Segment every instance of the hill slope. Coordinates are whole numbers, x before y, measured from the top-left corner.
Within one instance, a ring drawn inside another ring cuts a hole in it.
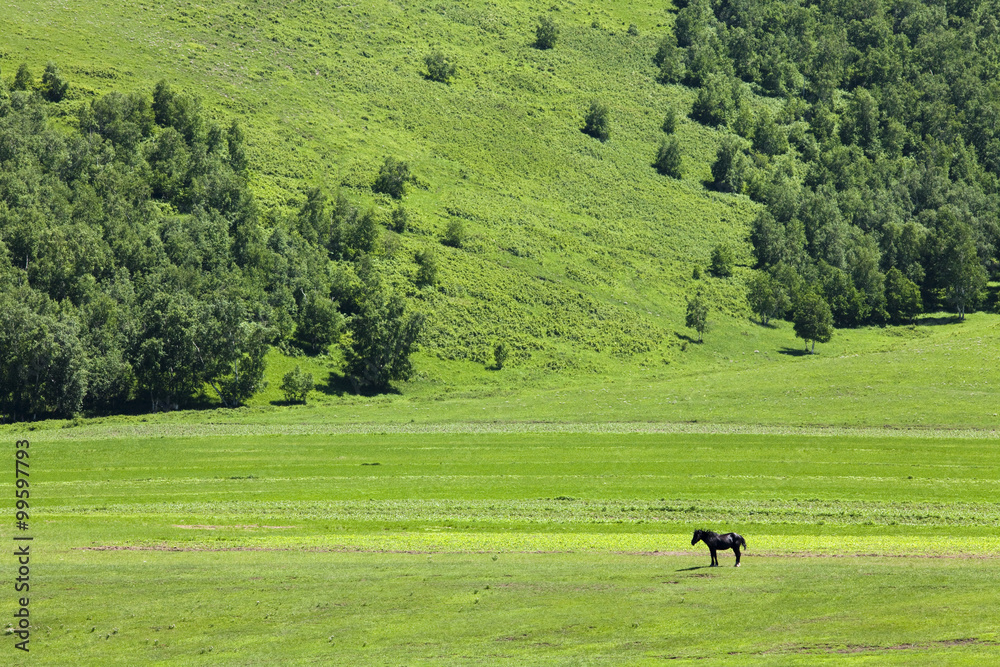
[[[638,354],[660,361],[676,357],[686,295],[701,285],[727,315],[744,312],[740,280],[692,281],[693,267],[706,267],[711,247],[724,240],[740,248],[738,260],[750,261],[744,240],[752,204],[744,198],[716,195],[703,187],[720,133],[684,119],[678,128],[687,174],[680,182],[658,175],[652,167],[666,104],[688,107],[694,95],[687,87],[657,85],[651,55],[672,14],[637,3],[567,5],[552,11],[538,3],[474,3],[430,9],[418,3],[371,2],[334,7],[320,3],[177,3],[109,9],[96,4],[70,9],[48,3],[23,3],[6,30],[3,68],[8,74],[24,59],[38,72],[48,58],[57,61],[72,84],[67,114],[83,99],[111,90],[149,89],[161,77],[200,97],[220,117],[239,116],[248,128],[253,185],[266,209],[296,209],[308,185],[342,191],[361,206],[374,205],[387,217],[392,202],[369,191],[379,165],[387,154],[407,161],[419,182],[405,199],[413,231],[392,239],[382,260],[393,281],[430,313],[428,345],[442,357],[487,362],[501,339],[513,349],[511,363],[586,368]],[[611,139],[604,144],[579,131],[590,99],[599,98],[611,108]],[[425,79],[424,55],[435,48],[458,58],[459,73],[450,86]],[[413,253],[427,247],[436,248],[441,268],[437,287],[415,288]],[[535,20],[544,13],[554,17],[562,30],[555,50],[533,47]],[[469,238],[460,250],[439,244],[447,223],[460,219]],[[626,33],[629,23],[638,26],[638,36]]]
[[[56,121],[72,125],[76,108],[108,90],[149,90],[160,78],[201,97],[208,112],[223,121],[238,116],[247,128],[252,186],[272,223],[295,214],[310,186],[343,193],[361,208],[373,206],[385,222],[396,203],[369,188],[385,156],[406,160],[417,178],[403,202],[410,215],[410,229],[401,235],[386,232],[379,261],[392,284],[429,315],[425,351],[418,358],[418,375],[399,397],[385,397],[386,419],[397,420],[428,401],[455,396],[440,413],[474,420],[484,395],[491,418],[508,415],[507,395],[520,406],[512,417],[531,418],[540,400],[554,404],[549,417],[572,413],[580,419],[762,421],[766,423],[921,424],[915,412],[932,400],[930,368],[947,367],[955,345],[967,352],[938,381],[959,385],[989,349],[995,320],[986,314],[964,327],[901,329],[888,338],[878,330],[840,331],[822,361],[790,356],[799,345],[786,324],[767,329],[748,322],[743,282],[751,262],[747,228],[760,207],[743,196],[717,194],[705,186],[722,132],[682,118],[677,128],[686,173],[680,181],[661,176],[652,168],[665,108],[690,109],[695,92],[686,86],[658,84],[651,54],[675,20],[672,8],[630,2],[561,4],[472,2],[427,7],[415,2],[297,3],[168,2],[155,6],[65,5],[24,0],[3,25],[2,71],[6,79],[25,60],[37,74],[48,59],[57,61],[72,85]],[[993,389],[979,368],[972,415],[957,405],[934,412],[932,424],[988,426]],[[705,346],[688,345],[684,319],[685,298],[703,289],[714,306]],[[596,97],[611,109],[611,138],[603,143],[580,132],[586,107]],[[737,266],[733,278],[691,277],[707,266],[712,247],[722,241],[735,247]],[[435,49],[458,59],[458,73],[450,86],[427,79],[423,57]],[[416,286],[414,253],[434,247],[441,267],[437,286]],[[535,19],[546,13],[562,28],[555,50],[533,47]],[[278,379],[294,362],[272,353],[269,390],[255,401],[260,406],[279,399]],[[511,367],[498,375],[484,371],[499,340],[512,347]],[[591,380],[614,386],[622,405],[590,405]],[[468,235],[461,249],[442,245],[442,233],[458,220]],[[870,370],[892,364],[891,384],[870,382]],[[564,372],[574,396],[567,402],[550,371]],[[324,378],[337,359],[304,362]],[[335,405],[363,406],[368,399],[331,398]],[[870,388],[847,397],[830,385]],[[747,400],[748,394],[771,394],[771,405]],[[756,108],[775,105],[772,99],[753,97]],[[948,342],[921,347],[922,337]],[[897,369],[895,354],[907,351]]]

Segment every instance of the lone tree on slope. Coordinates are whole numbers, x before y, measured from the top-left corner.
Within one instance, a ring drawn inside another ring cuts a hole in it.
[[[605,142],[609,138],[610,132],[610,120],[608,107],[596,99],[591,101],[590,106],[585,116],[582,132],[600,140],[601,142]]]
[[[815,353],[815,342],[825,343],[831,340],[833,332],[833,317],[829,306],[822,297],[810,292],[802,296],[797,305],[793,316],[794,330],[797,337],[801,338],[805,341],[807,351],[811,340],[812,346],[811,353]]]
[[[559,35],[559,27],[552,18],[545,16],[541,16],[538,20],[538,24],[536,28],[536,39],[535,44],[536,48],[544,50],[554,48]]]
[[[706,301],[702,295],[698,292],[693,299],[687,299],[686,320],[686,326],[695,329],[699,335],[698,343],[703,342],[703,334],[707,327],[708,305]]]

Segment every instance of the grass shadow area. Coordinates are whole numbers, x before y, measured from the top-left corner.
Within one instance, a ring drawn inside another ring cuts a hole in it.
[[[795,348],[784,347],[779,350],[779,353],[784,355],[797,357],[806,356],[814,354],[808,350],[806,350]]]
[[[914,323],[919,326],[938,326],[961,323],[962,319],[956,315],[951,315],[949,316],[927,316],[915,319]]]
[[[352,395],[370,397],[384,395],[401,395],[400,389],[391,386],[387,389],[383,390],[370,389],[362,388],[356,391],[354,384],[349,377],[336,371],[331,371],[328,375],[325,383],[316,385],[315,389],[327,395],[341,397],[348,395]]]

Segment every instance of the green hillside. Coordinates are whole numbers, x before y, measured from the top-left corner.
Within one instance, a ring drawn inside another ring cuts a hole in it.
[[[774,394],[795,385],[800,395],[824,395],[832,382],[871,388],[867,370],[897,352],[910,350],[884,396],[905,424],[920,424],[912,409],[927,398],[922,387],[903,391],[934,367],[960,383],[968,374],[948,363],[946,347],[968,341],[967,363],[990,353],[994,319],[985,315],[966,328],[935,317],[914,328],[839,329],[823,361],[792,356],[801,345],[786,322],[764,327],[752,322],[745,286],[760,253],[748,240],[764,206],[743,195],[716,192],[711,167],[723,138],[734,133],[689,119],[699,87],[666,83],[652,56],[672,31],[678,7],[643,3],[464,3],[429,6],[408,2],[319,3],[174,3],[115,6],[21,2],[1,27],[0,70],[8,82],[23,61],[37,77],[51,59],[70,83],[67,98],[47,106],[55,128],[75,129],[79,109],[112,90],[148,94],[159,80],[199,99],[221,128],[238,118],[246,133],[249,185],[259,204],[262,231],[293,226],[311,188],[374,212],[383,229],[373,261],[390,287],[427,316],[414,378],[388,403],[458,398],[475,406],[455,409],[467,420],[482,396],[502,410],[500,398],[515,392],[536,409],[535,392],[560,391],[563,382],[586,393],[594,379],[628,394],[646,385],[668,395],[686,387],[703,398],[704,410],[674,401],[669,409],[594,412],[592,418],[883,424],[871,403],[825,412],[839,401],[818,401],[818,409],[787,408]],[[328,396],[313,395],[322,403],[364,405],[366,400],[345,398],[338,380],[340,349],[327,356],[294,359],[270,352],[267,388],[249,403],[264,407],[281,400],[280,378],[297,364],[313,372]],[[667,110],[677,111],[683,178],[662,177],[653,167]],[[401,204],[370,188],[386,156],[406,161],[414,177]],[[819,270],[805,259],[792,275],[829,293],[849,272],[818,259]],[[685,324],[685,300],[700,291],[712,306],[704,345]],[[603,142],[581,132],[584,115],[595,98],[610,109],[610,138]],[[745,85],[745,108],[761,118],[782,113],[783,99],[763,96],[766,86]],[[955,404],[937,411],[932,423],[945,426],[988,425],[988,413],[977,408],[973,418]],[[448,84],[430,80],[423,58],[436,50],[457,62],[457,74]],[[733,248],[736,266],[731,278],[707,272],[712,249],[722,242]],[[806,167],[790,155],[783,161],[757,157],[760,175],[787,173],[802,181]],[[555,49],[535,48],[535,26],[542,15],[553,17],[561,30]],[[747,413],[747,390],[763,380],[775,405],[762,412]],[[430,248],[438,260],[437,282],[419,282],[416,255]],[[955,224],[979,223],[997,193],[990,191]],[[987,224],[974,240],[986,265],[995,240]],[[511,355],[502,373],[492,372],[493,348],[502,341]],[[945,291],[928,282],[924,289],[927,306],[945,306]],[[404,233],[390,230],[391,213],[402,205],[410,217]],[[446,231],[459,223],[465,236],[459,248],[443,243]],[[982,16],[981,41],[989,43],[988,10],[977,6],[968,23]],[[808,125],[794,108],[784,120],[792,132]],[[992,183],[966,155],[967,166],[987,191]],[[846,120],[852,108],[845,91],[833,95]],[[918,29],[898,14],[891,28],[901,34]],[[935,222],[923,216],[919,227],[931,239]],[[992,401],[985,376],[981,401]],[[711,406],[723,396],[734,409]],[[686,22],[702,3],[684,8]],[[851,189],[839,199],[863,196]]]
[[[75,9],[25,4],[6,29],[3,71],[10,75],[23,59],[39,73],[47,59],[55,60],[71,83],[70,100],[61,103],[68,116],[79,102],[112,90],[148,90],[162,77],[184,92],[195,93],[219,120],[238,116],[247,129],[252,186],[265,208],[296,209],[308,186],[343,192],[360,207],[372,202],[387,219],[391,201],[372,194],[370,186],[385,155],[406,159],[419,182],[405,199],[414,231],[393,238],[383,260],[395,283],[431,315],[426,339],[431,350],[446,358],[492,361],[493,346],[502,339],[512,347],[512,362],[574,367],[642,354],[671,361],[677,354],[686,294],[695,289],[692,269],[706,266],[712,246],[724,240],[734,245],[743,264],[750,262],[745,239],[752,206],[745,198],[718,195],[703,187],[720,132],[683,119],[678,130],[688,174],[681,182],[658,175],[652,167],[666,105],[690,106],[694,93],[685,87],[658,85],[651,55],[672,13],[640,3],[566,5],[551,13],[562,28],[557,49],[541,50],[533,47],[535,21],[548,7],[526,3],[474,3],[429,9],[418,3],[373,3],[336,7],[321,3],[189,4]],[[580,132],[584,111],[595,96],[611,108],[612,137],[604,144]],[[731,280],[707,280],[705,287],[728,316],[745,312],[739,277]],[[434,48],[458,57],[458,75],[449,86],[426,79],[423,57]],[[434,288],[415,288],[413,253],[430,245],[438,250],[440,283]],[[439,244],[447,223],[461,219],[469,238],[460,250]],[[638,25],[638,37],[626,33],[629,24]]]

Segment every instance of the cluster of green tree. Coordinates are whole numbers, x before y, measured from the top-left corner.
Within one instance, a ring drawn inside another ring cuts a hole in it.
[[[662,81],[699,87],[690,117],[699,122],[728,129],[711,170],[715,187],[722,191],[744,193],[767,206],[753,226],[751,237],[758,265],[771,279],[754,286],[761,319],[789,316],[804,296],[814,293],[827,303],[837,326],[906,321],[925,308],[953,307],[960,316],[978,305],[990,271],[995,271],[1000,229],[1000,83],[1000,4],[995,0],[963,0],[948,3],[927,0],[691,0],[677,13],[675,31],[664,39],[655,56]],[[783,104],[751,102],[753,93],[784,99]]]
[[[263,385],[265,352],[272,344],[320,353],[347,332],[347,373],[359,391],[385,389],[390,381],[403,378],[422,322],[382,285],[369,257],[379,241],[379,224],[373,212],[361,213],[341,196],[330,206],[319,190],[310,191],[298,215],[261,214],[247,187],[244,135],[236,121],[223,128],[203,115],[198,100],[159,82],[152,94],[113,92],[79,107],[76,130],[58,130],[47,122],[48,88],[32,86],[29,73],[12,91],[0,79],[0,418],[23,419],[50,413],[117,410],[129,401],[148,400],[153,410],[174,407],[209,390],[227,407],[241,404]],[[379,185],[401,198],[408,170],[397,161],[386,160]],[[405,227],[405,212],[398,211],[392,222]]]

